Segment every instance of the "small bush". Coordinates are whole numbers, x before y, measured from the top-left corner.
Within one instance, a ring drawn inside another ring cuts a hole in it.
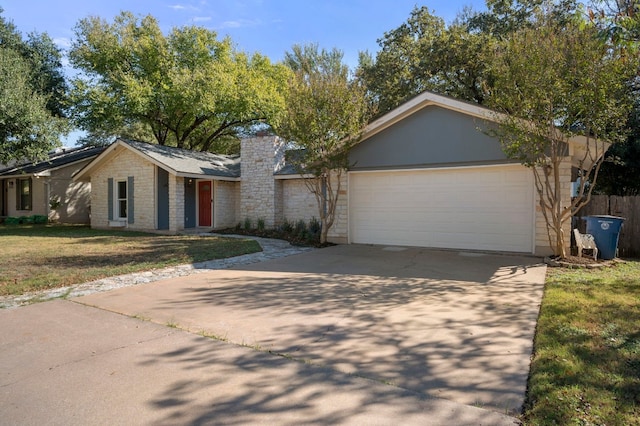
[[[301,219],[296,222],[294,232],[296,236],[303,237],[306,233],[307,229],[307,225],[305,221]]]
[[[251,219],[247,217],[247,218],[244,219],[244,223],[243,225],[245,230],[251,230],[252,228],[252,223]]]
[[[287,234],[292,232],[294,228],[292,223],[290,222],[286,219],[284,219],[284,221],[280,227],[280,229],[282,232]]]
[[[313,217],[312,217],[309,222],[308,228],[309,232],[313,235],[319,235],[321,230],[321,223],[317,218]]]
[[[242,229],[242,223],[240,222],[238,222],[235,227],[235,230],[238,231]]]
[[[4,222],[5,224],[10,225],[16,225],[21,223],[21,219],[17,217],[7,217]]]
[[[257,230],[262,231],[266,230],[265,229],[265,221],[263,218],[259,218],[257,221]]]
[[[48,217],[44,215],[34,215],[33,218],[33,223],[38,224],[44,224],[48,223]]]

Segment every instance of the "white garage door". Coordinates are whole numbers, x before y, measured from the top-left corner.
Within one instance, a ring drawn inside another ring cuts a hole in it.
[[[521,165],[505,166],[408,171],[354,172],[349,173],[349,215],[350,242],[357,243],[521,252],[532,252],[534,196],[532,172]]]

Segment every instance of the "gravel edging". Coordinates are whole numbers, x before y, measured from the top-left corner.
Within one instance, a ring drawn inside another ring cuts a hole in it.
[[[207,233],[201,233],[200,236],[214,236],[232,238],[247,238],[256,240],[261,246],[263,251],[234,257],[207,261],[110,277],[70,286],[34,292],[16,296],[0,296],[0,309],[13,308],[54,299],[77,297],[95,293],[157,281],[170,278],[191,275],[221,269],[227,269],[235,266],[251,264],[273,259],[289,256],[313,250],[313,247],[293,246],[288,241],[250,236]]]

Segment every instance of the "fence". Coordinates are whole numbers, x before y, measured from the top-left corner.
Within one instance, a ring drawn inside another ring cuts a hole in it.
[[[578,218],[593,215],[611,215],[625,218],[620,234],[618,248],[620,257],[640,257],[640,196],[629,196],[623,197],[619,196],[597,195],[593,195],[589,203],[578,212],[576,223],[581,232],[585,232],[585,221]]]

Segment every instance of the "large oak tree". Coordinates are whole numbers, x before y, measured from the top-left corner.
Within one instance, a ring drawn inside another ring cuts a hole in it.
[[[67,132],[69,127],[65,115],[65,107],[67,86],[62,72],[61,53],[46,34],[31,33],[25,40],[12,23],[0,16],[0,164],[16,160],[33,160],[45,158],[49,151],[60,144],[60,138]]]
[[[290,72],[285,66],[271,63],[269,59],[259,54],[250,55],[236,50],[229,38],[219,40],[216,33],[201,27],[189,26],[174,29],[167,35],[163,34],[152,15],[139,19],[129,12],[122,12],[111,24],[95,16],[81,20],[76,29],[76,38],[70,52],[71,63],[83,72],[73,81],[74,111],[77,123],[94,137],[105,139],[115,136],[128,136],[132,134],[139,138],[150,134],[158,144],[203,151],[232,152],[238,150],[237,137],[245,129],[259,123],[276,122],[284,106],[284,88]]]

